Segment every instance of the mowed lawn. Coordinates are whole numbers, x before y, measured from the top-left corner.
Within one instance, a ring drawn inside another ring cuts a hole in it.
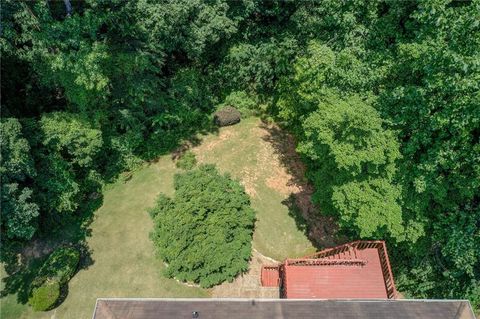
[[[291,194],[299,191],[293,177],[282,162],[281,157],[287,154],[279,154],[278,145],[271,140],[276,140],[280,136],[273,136],[277,130],[270,130],[257,118],[249,118],[234,126],[221,128],[218,134],[206,136],[200,145],[193,149],[201,163],[215,163],[221,171],[230,173],[233,177],[241,181],[251,198],[252,204],[257,213],[257,219],[253,245],[261,254],[278,260],[282,260],[288,257],[298,257],[315,252],[315,248],[302,230],[298,229],[294,218],[289,215],[289,209],[285,202]]]
[[[173,195],[173,175],[178,172],[170,156],[163,156],[158,162],[147,165],[142,169],[134,173],[132,179],[125,183],[120,181],[110,187],[104,194],[103,205],[95,214],[95,219],[91,225],[92,232],[87,244],[91,248],[93,264],[86,269],[80,270],[69,283],[68,297],[58,308],[49,312],[35,313],[26,305],[17,305],[15,295],[10,295],[1,299],[1,318],[91,318],[96,297],[209,297],[208,290],[188,286],[162,276],[161,271],[163,264],[155,257],[153,245],[148,237],[153,224],[146,210],[152,206],[158,194],[162,192],[168,195]],[[288,208],[284,203],[291,189],[287,184],[291,182],[282,165],[275,150],[265,137],[266,131],[260,127],[260,121],[254,117],[243,121],[237,125],[220,129],[218,133],[203,137],[201,144],[193,149],[201,163],[215,163],[221,171],[228,172],[243,183],[252,199],[252,204],[257,212],[257,220],[253,246],[264,255],[280,260],[289,256],[299,256],[315,251],[303,231],[297,228],[294,218],[289,215]]]
[[[34,312],[26,305],[19,306],[15,301],[15,296],[9,296],[2,305],[2,318],[91,318],[96,297],[208,297],[208,291],[201,289],[187,286],[171,279],[164,278],[161,274],[162,263],[155,257],[153,245],[149,238],[149,233],[152,229],[152,221],[147,212],[148,207],[152,206],[157,195],[161,192],[173,194],[173,176],[176,170],[174,165],[169,157],[164,157],[154,164],[148,166],[135,173],[129,182],[119,182],[104,193],[103,205],[96,213],[95,219],[91,225],[92,233],[88,240],[88,244],[92,252],[93,263],[89,268],[80,270],[69,283],[68,297],[58,308],[49,312]]]

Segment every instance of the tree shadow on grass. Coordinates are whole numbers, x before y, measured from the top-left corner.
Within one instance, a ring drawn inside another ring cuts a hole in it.
[[[89,268],[94,262],[91,256],[91,251],[88,246],[86,241],[91,235],[90,225],[93,220],[93,214],[103,203],[103,198],[100,194],[99,196],[89,200],[82,208],[78,214],[62,220],[63,227],[59,227],[50,233],[41,233],[28,243],[16,242],[8,242],[2,243],[1,261],[4,265],[4,268],[7,275],[2,280],[3,289],[0,292],[0,297],[4,297],[10,294],[16,294],[18,304],[26,304],[31,293],[31,286],[43,264],[51,253],[56,249],[63,246],[70,246],[76,248],[80,254],[80,259],[79,264],[75,273],[81,270]],[[68,294],[68,288],[62,287],[62,298],[57,302],[55,307],[61,304]]]
[[[218,126],[213,123],[214,122],[208,121],[210,122],[205,123],[202,129],[192,133],[188,137],[176,143],[174,148],[168,152],[172,153],[171,154],[171,160],[175,161],[182,157],[185,153],[195,147],[199,146],[203,142],[203,137],[209,134],[218,134],[220,130]]]
[[[282,204],[286,206],[288,209],[288,215],[294,219],[296,226],[298,230],[302,231],[303,234],[309,238],[309,239],[316,248],[318,248],[315,242],[315,239],[310,237],[309,234],[310,226],[309,224],[303,215],[300,209],[296,204],[295,195],[291,194],[288,198],[282,201]]]
[[[290,195],[282,204],[288,208],[289,214],[295,221],[298,229],[302,231],[308,238],[314,247],[318,249],[335,246],[346,241],[345,237],[340,235],[338,225],[334,217],[322,214],[319,207],[312,202],[312,196],[315,191],[313,187],[308,181],[305,175],[306,171],[306,167],[300,156],[296,151],[296,142],[293,136],[275,125],[263,122],[259,126],[269,133],[262,138],[272,146],[282,165],[291,177],[287,185],[294,185],[298,190]]]
[[[94,218],[95,211],[103,205],[103,195],[98,191],[86,195],[78,212],[69,216],[53,216],[42,221],[43,226],[41,231],[30,242],[7,242],[2,237],[0,260],[3,264],[6,274],[2,281],[3,288],[0,292],[0,298],[12,294],[16,294],[18,304],[27,304],[31,291],[31,285],[41,267],[50,254],[56,249],[66,245],[76,247],[80,252],[81,258],[76,272],[89,268],[94,263],[92,252],[88,246],[87,241],[92,232],[90,225]],[[148,162],[153,162],[161,156],[170,153],[174,150],[173,157],[176,151],[180,155],[191,148],[201,143],[201,135],[218,132],[218,127],[209,124],[200,129],[189,131],[174,137],[167,143],[163,142],[159,149],[148,154],[141,154],[141,158]],[[112,171],[105,177],[107,183],[115,180],[123,172],[119,169]],[[57,307],[68,297],[68,283],[62,287],[61,297],[53,308]]]

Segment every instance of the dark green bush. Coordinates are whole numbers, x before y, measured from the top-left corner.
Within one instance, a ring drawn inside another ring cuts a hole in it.
[[[182,155],[178,160],[176,163],[176,165],[177,167],[182,169],[189,170],[193,169],[197,163],[197,161],[194,153],[190,151],[188,151]]]
[[[159,255],[168,265],[166,269],[166,275],[184,281],[197,283],[204,287],[210,287],[227,280],[233,280],[237,274],[247,270],[251,252],[251,244],[255,214],[250,205],[250,201],[242,186],[227,175],[220,175],[213,165],[203,165],[198,168],[175,176],[174,182],[176,191],[173,199],[162,195],[158,198],[157,205],[149,212],[155,222],[154,231],[151,235]]]
[[[233,91],[225,98],[224,102],[217,106],[218,109],[221,109],[227,106],[232,106],[240,112],[243,117],[259,114],[261,110],[257,102],[248,94],[244,91]]]
[[[50,309],[54,306],[58,299],[60,295],[60,284],[58,280],[54,279],[49,279],[44,282],[40,287],[34,288],[28,301],[29,303],[35,311],[45,311]]]
[[[37,280],[44,281],[48,279],[56,279],[60,284],[64,284],[68,282],[75,272],[79,263],[80,257],[79,251],[74,248],[70,247],[63,247],[54,251],[48,258],[41,268],[37,277]]]
[[[226,126],[235,124],[240,122],[241,118],[241,114],[238,110],[231,106],[227,106],[219,110],[214,113],[214,123],[219,126]]]
[[[80,254],[77,249],[70,247],[61,247],[54,251],[48,258],[41,267],[37,275],[32,282],[30,286],[30,293],[29,304],[37,311],[42,311],[49,310],[55,303],[58,300],[60,292],[60,287],[66,284],[74,274],[78,266],[80,258]]]

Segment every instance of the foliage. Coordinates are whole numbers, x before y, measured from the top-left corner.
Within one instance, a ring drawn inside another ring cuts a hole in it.
[[[7,118],[1,122],[0,130],[1,132],[1,162],[0,171],[2,183],[1,190],[1,202],[2,212],[1,225],[2,231],[8,238],[29,239],[33,236],[37,228],[36,220],[39,214],[39,208],[36,202],[32,201],[32,191],[29,186],[29,182],[36,174],[34,163],[32,158],[28,141],[23,137],[21,125],[17,119],[13,118]]]
[[[60,289],[67,284],[76,271],[80,260],[80,254],[77,249],[70,247],[60,247],[48,256],[47,260],[43,263],[35,277],[30,284],[30,291],[29,304],[37,311],[45,311],[51,309],[58,301],[60,294]]]
[[[359,1],[204,1],[172,2],[104,0],[74,1],[68,13],[63,1],[33,2],[6,0],[2,2],[1,54],[2,142],[2,241],[27,241],[34,236],[62,230],[79,214],[90,193],[98,193],[104,182],[114,180],[123,170],[130,170],[178,146],[182,141],[211,128],[211,116],[216,108],[232,105],[245,114],[267,113],[295,133],[309,169],[309,177],[317,187],[315,197],[324,212],[335,214],[350,237],[385,237],[395,249],[394,272],[398,273],[400,288],[413,296],[467,298],[476,303],[480,278],[479,183],[480,179],[479,132],[479,1]],[[350,130],[338,131],[337,125],[347,125]]]
[[[227,280],[231,281],[238,274],[247,270],[251,252],[251,242],[254,224],[254,212],[250,205],[250,200],[238,182],[230,179],[228,175],[220,175],[213,165],[204,165],[196,169],[175,176],[175,196],[171,199],[162,194],[158,199],[156,205],[150,212],[155,222],[155,226],[152,238],[160,256],[168,266],[166,270],[166,275],[185,281],[197,283],[204,287],[210,287]]]
[[[39,171],[37,183],[39,192],[38,196],[43,209],[53,216],[63,213],[72,213],[78,208],[80,200],[86,192],[96,190],[98,186],[95,180],[96,170],[96,162],[103,143],[101,133],[98,129],[93,128],[87,120],[78,115],[64,112],[55,112],[43,115],[39,123],[39,128],[43,134],[37,135],[36,156],[39,163],[44,169]]]
[[[214,121],[216,125],[221,126],[227,126],[236,124],[240,122],[241,118],[241,114],[236,108],[229,106],[227,106],[219,110],[214,113]]]
[[[190,170],[194,168],[197,163],[197,160],[194,153],[191,151],[187,151],[177,160],[176,165],[179,168],[186,170]]]
[[[227,95],[223,103],[222,103],[217,106],[218,110],[229,106],[233,107],[239,111],[242,115],[244,117],[258,113],[258,107],[256,101],[251,97],[244,91],[234,91]]]
[[[479,10],[479,3],[475,1],[466,5],[436,1],[431,3],[421,3],[411,18],[422,28],[415,39],[398,44],[392,58],[398,62],[391,66],[392,77],[387,79],[387,88],[382,95],[380,109],[393,123],[393,127],[399,131],[399,136],[403,142],[401,150],[405,157],[400,166],[404,188],[404,197],[409,199],[404,205],[406,211],[422,220],[429,235],[425,237],[406,267],[418,273],[425,267],[422,256],[428,255],[431,271],[428,278],[433,286],[427,291],[428,295],[439,295],[449,298],[472,296],[471,291],[475,291],[480,277],[480,237],[478,195],[480,177],[479,132],[478,92],[480,88],[478,79],[480,74],[478,50],[480,46],[479,25],[472,22],[479,16],[470,12]],[[412,290],[418,292],[417,287]]]
[[[74,274],[78,266],[80,259],[80,255],[77,249],[69,247],[63,247],[55,250],[48,258],[42,266],[39,271],[35,282],[53,280],[51,279],[58,281],[60,285],[66,284]]]
[[[310,164],[309,174],[317,189],[314,198],[326,213],[334,213],[340,217],[339,222],[342,227],[365,238],[373,237],[382,238],[389,235],[400,241],[404,238],[401,209],[399,205],[400,190],[392,183],[396,169],[395,162],[400,156],[397,143],[392,132],[382,128],[382,122],[376,110],[355,96],[345,100],[329,100],[319,103],[316,111],[311,113],[303,122],[302,127],[304,136],[298,147],[298,151],[308,159]]]
[[[261,93],[272,92],[275,86],[275,81],[283,75],[287,74],[290,69],[290,65],[289,61],[294,55],[297,48],[297,43],[295,39],[288,37],[282,38],[278,40],[272,37],[263,42],[254,44],[246,43],[241,43],[231,47],[225,59],[222,69],[222,76],[230,87],[238,90],[239,88],[251,93],[256,92]]]
[[[60,283],[55,279],[53,280],[48,280],[38,288],[33,289],[31,297],[29,299],[29,303],[35,311],[46,311],[51,309],[56,303],[60,296]]]

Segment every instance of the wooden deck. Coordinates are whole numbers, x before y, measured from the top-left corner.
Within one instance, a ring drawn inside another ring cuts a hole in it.
[[[357,251],[357,258],[366,261],[363,265],[355,263],[351,264],[315,265],[285,265],[284,274],[284,297],[289,298],[312,299],[361,298],[372,298],[387,299],[387,294],[379,256],[377,249],[373,248]]]
[[[287,259],[283,263],[274,265],[263,265],[261,273],[261,282],[264,287],[280,286],[282,298],[307,299],[337,299],[341,298],[364,299],[395,299],[397,294],[385,244],[383,241],[358,241],[323,250],[312,255],[294,259]]]

